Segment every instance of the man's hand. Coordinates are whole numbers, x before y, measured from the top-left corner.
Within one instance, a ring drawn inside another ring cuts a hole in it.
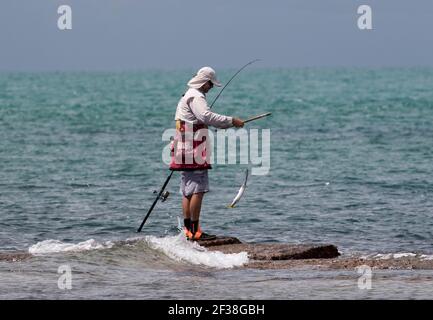
[[[232,120],[233,127],[234,126],[238,128],[240,128],[244,126],[244,121],[241,120],[241,119],[233,117]]]

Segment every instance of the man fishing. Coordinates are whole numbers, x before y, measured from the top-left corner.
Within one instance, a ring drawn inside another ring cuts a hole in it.
[[[188,83],[189,88],[179,101],[175,115],[176,127],[176,135],[173,142],[172,149],[172,159],[170,165],[170,170],[177,170],[181,171],[181,180],[180,191],[182,194],[182,205],[184,220],[184,232],[187,238],[191,240],[208,240],[215,239],[216,236],[204,233],[201,228],[199,222],[202,202],[204,194],[209,191],[208,176],[207,170],[212,168],[209,162],[209,154],[210,150],[209,139],[206,139],[208,126],[212,126],[218,128],[243,127],[244,123],[241,119],[218,114],[211,111],[206,100],[206,93],[215,86],[221,86],[217,79],[215,71],[210,67],[203,67],[197,73]]]

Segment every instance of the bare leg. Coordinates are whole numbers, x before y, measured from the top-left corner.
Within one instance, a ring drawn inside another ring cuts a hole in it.
[[[191,196],[190,205],[189,211],[191,215],[190,216],[192,221],[198,221],[200,216],[202,201],[204,194],[205,193],[196,193]]]
[[[190,204],[191,196],[187,197],[183,196],[182,203],[183,213],[184,219],[190,219],[191,217]]]

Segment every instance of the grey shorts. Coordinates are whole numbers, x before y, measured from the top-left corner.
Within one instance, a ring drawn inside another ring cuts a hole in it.
[[[183,196],[188,197],[195,193],[205,193],[209,191],[208,174],[207,170],[197,170],[193,171],[181,171],[181,179],[180,192]]]

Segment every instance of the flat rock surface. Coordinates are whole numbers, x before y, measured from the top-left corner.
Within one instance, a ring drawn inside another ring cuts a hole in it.
[[[362,265],[367,265],[374,269],[403,269],[407,270],[414,269],[433,270],[433,260],[429,259],[421,259],[418,257],[408,257],[385,259],[377,258],[341,257],[336,246],[327,244],[320,245],[298,244],[264,243],[243,243],[236,238],[232,237],[218,237],[217,239],[209,241],[198,241],[200,245],[206,247],[211,251],[220,251],[226,253],[237,253],[246,251],[251,261],[243,267],[258,269],[282,269],[303,268],[326,269],[330,270],[335,269],[345,269],[352,270]]]
[[[244,267],[256,269],[284,269],[305,268],[307,267],[315,269],[328,270],[353,270],[361,266],[367,266],[377,270],[411,270],[415,269],[424,270],[433,270],[433,260],[423,260],[416,258],[383,259],[345,258],[336,258],[334,259],[309,259],[287,260],[261,261],[257,260],[250,262]]]
[[[214,240],[204,241],[199,241],[198,243],[212,251],[220,251],[224,253],[237,253],[245,251],[248,252],[249,258],[255,260],[268,260],[266,261],[279,260],[306,259],[326,259],[338,257],[340,255],[336,246],[324,244],[325,245],[312,245],[304,244],[300,245],[288,244],[274,244],[252,243],[241,243],[241,241],[233,237],[218,237]]]
[[[15,252],[13,253],[0,253],[0,261],[15,262],[16,262],[31,258],[32,256],[31,254],[24,252]]]

